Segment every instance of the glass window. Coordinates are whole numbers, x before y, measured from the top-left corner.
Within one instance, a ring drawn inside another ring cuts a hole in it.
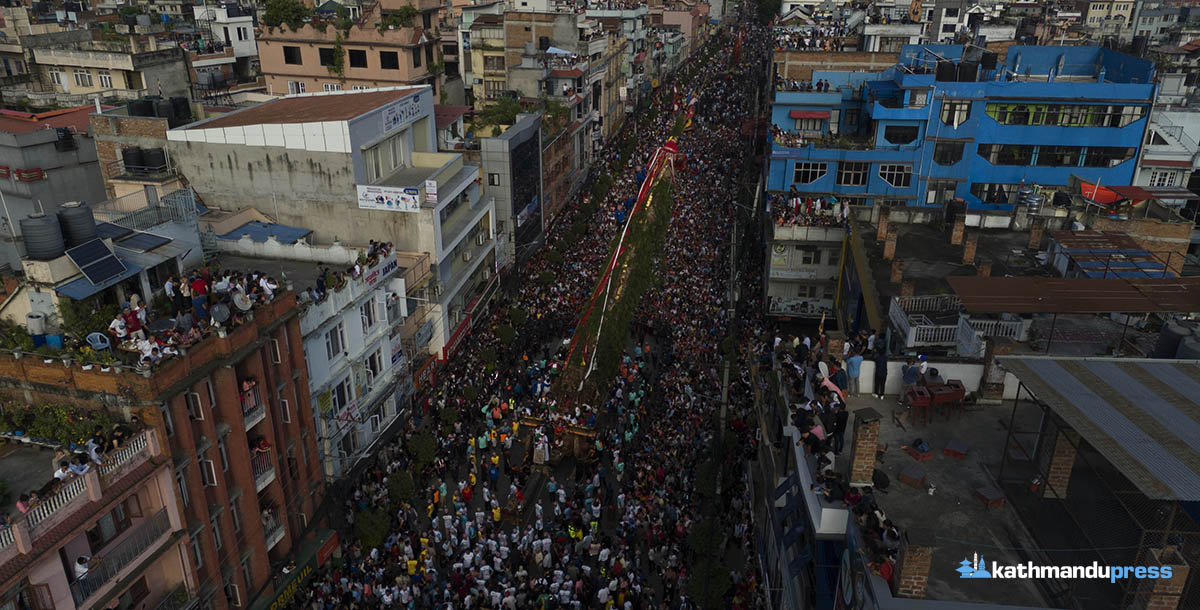
[[[300,47],[296,46],[284,46],[283,49],[284,60],[285,64],[294,65],[302,65],[302,63]]]
[[[93,83],[92,76],[86,70],[75,70],[73,74],[75,85],[81,87],[92,87]]]
[[[319,62],[321,66],[334,66],[336,61],[335,56],[335,48],[318,48],[319,56]]]
[[[106,71],[99,71],[98,74],[98,79],[100,87],[107,89],[111,89],[113,86],[113,82],[112,77],[110,72]]]
[[[885,182],[894,187],[903,188],[911,186],[912,174],[912,165],[906,164],[881,164],[879,171],[879,175]]]
[[[223,545],[222,537],[220,531],[219,518],[219,514],[211,516],[210,521],[210,526],[213,536],[215,548],[219,551]]]
[[[380,68],[386,70],[398,70],[399,66],[398,53],[393,51],[380,51]]]
[[[960,100],[943,100],[941,104],[940,118],[943,124],[950,125],[956,128],[960,125],[967,121],[970,117],[971,102]]]
[[[377,314],[374,299],[369,299],[360,306],[360,316],[362,324],[362,330],[364,335],[369,334],[371,330],[377,322]]]
[[[952,165],[958,162],[962,159],[964,148],[964,142],[955,142],[944,141],[935,143],[933,154],[934,162],[940,165]]]
[[[341,91],[343,86],[339,83],[325,83],[323,86],[324,91],[328,92],[335,91]]]
[[[795,129],[798,131],[820,131],[822,128],[822,119],[797,119],[795,122]]]
[[[1151,172],[1150,186],[1155,187],[1166,187],[1175,186],[1178,172],[1173,170],[1156,170]]]
[[[422,58],[421,53],[419,48],[411,49],[411,57],[412,65],[415,69],[421,67],[422,63]]]
[[[366,50],[360,50],[352,49],[347,52],[350,67],[355,68],[368,68]]]
[[[794,176],[794,182],[798,184],[808,184],[816,181],[825,176],[827,171],[827,163],[799,162],[795,165]]]
[[[839,162],[836,183],[841,186],[866,186],[868,178],[869,163],[863,162],[844,162]]]
[[[340,321],[335,327],[328,331],[325,336],[325,341],[327,349],[327,359],[331,362],[343,354],[345,346],[344,329],[343,325]]]

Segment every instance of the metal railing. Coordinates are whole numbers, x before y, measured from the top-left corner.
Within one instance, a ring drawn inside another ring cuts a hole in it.
[[[191,594],[184,583],[181,583],[163,597],[163,598],[153,610],[191,610],[199,606],[200,602],[200,598]]]
[[[259,422],[265,419],[265,406],[261,400],[258,386],[256,385],[240,393],[240,397],[243,414],[245,430],[248,431]]]
[[[176,190],[160,197],[155,201],[150,200],[143,189],[125,196],[104,201],[93,206],[93,213],[98,222],[110,222],[130,229],[144,231],[165,222],[194,222],[198,215],[194,195],[190,188]]]
[[[1018,320],[977,320],[971,319],[969,322],[970,326],[979,334],[983,336],[1002,337],[1018,339],[1020,338],[1023,323]]]
[[[953,345],[957,343],[958,325],[937,325],[935,326],[917,326],[910,329],[910,335],[912,339],[910,346],[933,345]]]
[[[99,467],[99,475],[106,484],[111,475],[121,469],[137,456],[146,452],[148,445],[147,435],[152,432],[147,430],[131,438],[128,443],[110,454],[104,464]]]
[[[261,491],[275,476],[275,468],[269,453],[263,453],[252,457],[252,467],[255,477],[257,491]]]
[[[96,565],[70,585],[73,600],[78,607],[116,577],[121,570],[128,566],[171,528],[165,507],[134,527],[134,531],[108,551],[93,560]]]
[[[274,522],[274,526],[268,529],[266,533],[266,546],[269,551],[271,549],[281,541],[284,535],[284,529],[281,523]]]
[[[0,549],[3,549],[14,543],[14,535],[11,526],[4,526],[0,531]]]
[[[960,299],[954,295],[928,295],[924,296],[910,296],[894,297],[901,309],[906,313],[910,314],[916,312],[951,312],[959,310],[962,305]]]
[[[87,486],[83,476],[77,476],[64,484],[55,492],[32,508],[26,515],[26,523],[32,531],[38,524],[52,515],[57,511],[70,503],[77,496],[85,492]]]

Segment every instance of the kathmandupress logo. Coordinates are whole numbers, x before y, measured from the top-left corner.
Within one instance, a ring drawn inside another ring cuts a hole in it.
[[[1111,566],[1101,565],[1095,562],[1087,566],[1051,566],[1037,565],[1030,562],[1013,565],[1003,565],[993,562],[989,571],[985,558],[975,552],[973,560],[965,557],[957,570],[963,579],[1043,579],[1047,578],[1062,579],[1107,579],[1111,582],[1130,577],[1142,579],[1166,579],[1172,577],[1172,566]]]

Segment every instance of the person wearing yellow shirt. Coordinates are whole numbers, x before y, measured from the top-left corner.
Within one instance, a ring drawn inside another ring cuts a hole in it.
[[[499,523],[501,519],[501,508],[497,505],[492,507],[492,517],[494,523]]]
[[[406,563],[408,575],[412,576],[415,575],[418,563],[416,559],[409,559]]]

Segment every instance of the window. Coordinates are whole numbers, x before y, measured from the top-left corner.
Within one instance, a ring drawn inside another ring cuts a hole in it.
[[[349,405],[353,398],[353,391],[351,385],[350,377],[348,376],[341,381],[335,384],[331,391],[332,394],[333,408],[334,413],[338,413],[343,409]]]
[[[1111,105],[1053,104],[1016,104],[988,103],[985,112],[1000,124],[1009,125],[1038,125],[1080,127],[1123,127],[1139,120],[1144,116],[1145,108],[1141,106]]]
[[[484,69],[488,71],[505,71],[505,61],[503,56],[484,56]]]
[[[285,64],[294,65],[302,65],[300,46],[284,46],[283,49],[284,60]]]
[[[319,65],[330,67],[335,65],[336,61],[335,52],[335,48],[318,48],[319,56]]]
[[[412,65],[415,69],[421,67],[422,63],[422,58],[421,53],[419,48],[411,49],[411,57]]]
[[[210,519],[210,527],[212,531],[216,551],[217,550],[221,550],[223,543],[220,531],[219,518],[219,513],[214,515]]]
[[[795,129],[798,131],[822,131],[822,119],[797,119],[795,122]]]
[[[1009,193],[1018,188],[1018,185],[1008,184],[986,183],[973,183],[970,188],[970,193],[979,199],[982,203],[989,204],[1005,204],[1009,203]]]
[[[217,446],[218,453],[223,472],[228,472],[229,468],[229,461],[226,443],[223,437],[218,439]]]
[[[248,39],[248,28],[244,27],[236,27],[237,41],[244,41]]]
[[[353,68],[368,68],[366,50],[360,50],[352,49],[348,51],[349,66]]]
[[[171,415],[171,409],[169,403],[161,403],[159,407],[163,420],[167,435],[170,437],[174,436],[174,428],[173,419]]]
[[[186,479],[186,466],[185,466],[176,471],[175,477],[177,486],[177,490],[179,494],[181,503],[183,507],[189,506],[190,502]]]
[[[964,148],[964,142],[957,142],[943,141],[935,143],[933,154],[933,158],[934,162],[940,165],[952,165],[958,162],[962,159]]]
[[[208,401],[210,408],[214,408],[217,403],[217,398],[215,392],[215,388],[211,377],[207,377],[205,380]]]
[[[842,186],[866,186],[868,177],[869,163],[863,162],[848,162],[844,161],[839,163],[836,184]]]
[[[204,564],[202,547],[198,537],[191,537],[190,544],[195,564],[194,568],[198,571],[202,568]]]
[[[375,351],[366,359],[366,371],[367,369],[369,379],[377,378],[383,370],[382,359],[380,351]]]
[[[954,100],[943,100],[941,104],[941,109],[940,116],[943,124],[950,125],[956,128],[969,119],[971,104],[969,101]]]
[[[1077,166],[1079,159],[1080,147],[1074,146],[1044,146],[1039,146],[1037,164],[1041,166],[1061,167],[1066,166]]]
[[[500,80],[489,80],[485,79],[484,83],[485,89],[485,95],[487,99],[496,99],[503,95],[506,87],[506,81]]]
[[[211,459],[200,459],[199,463],[202,475],[203,483],[204,487],[217,487],[217,482],[215,464]]]
[[[797,162],[794,171],[794,182],[798,184],[809,184],[823,178],[827,172],[827,163],[805,162]]]
[[[919,127],[915,126],[892,125],[884,128],[884,137],[887,142],[896,145],[902,145],[909,144],[915,141],[919,134]]]
[[[1023,166],[1033,165],[1035,147],[1030,145],[1000,144],[980,144],[978,148],[978,155],[994,165]]]
[[[821,254],[821,250],[817,248],[807,248],[796,245],[796,249],[800,251],[800,263],[804,265],[815,265],[820,264]]]
[[[1150,182],[1150,186],[1155,187],[1166,187],[1175,186],[1178,172],[1172,170],[1156,170],[1151,172]]]
[[[63,79],[63,73],[58,71],[50,71],[49,76],[51,83],[58,86],[62,86],[64,84]]]
[[[952,23],[942,25],[941,30],[942,34],[954,34],[957,28],[957,24]]]
[[[325,83],[323,86],[324,91],[328,92],[337,91],[341,91],[343,86],[339,83]]]
[[[429,45],[425,47],[425,58],[426,64],[432,66],[433,62],[433,53],[434,49],[433,45]],[[426,13],[426,19],[429,20],[429,15]]]
[[[249,559],[251,558],[246,558],[241,563],[241,570],[243,581],[247,586],[248,588],[252,586],[252,574]]]
[[[879,175],[885,182],[894,187],[903,188],[911,186],[912,174],[912,165],[906,164],[880,164]]]
[[[113,88],[113,83],[111,73],[107,71],[99,71],[98,74],[98,79],[100,87],[107,89]]]
[[[328,331],[325,336],[325,340],[327,351],[327,360],[332,361],[343,354],[345,345],[343,322],[339,322],[335,327]]]
[[[234,531],[239,533],[241,530],[241,521],[240,512],[238,506],[238,499],[230,500],[230,513]]]
[[[270,355],[272,363],[277,364],[282,363],[282,360],[279,340],[271,337],[269,344]]]
[[[399,70],[399,64],[398,53],[393,51],[380,51],[380,68],[386,70]]]
[[[926,106],[928,102],[929,90],[925,89],[919,90],[912,90],[910,94],[910,102],[909,106],[914,108]]]
[[[959,8],[945,8],[944,11],[944,17],[954,19],[958,18],[959,14]]]
[[[280,399],[280,404],[281,416],[283,423],[291,423],[290,402],[285,399]]]
[[[306,90],[306,86],[304,82],[294,81],[288,81],[288,94],[295,94],[304,93]]]
[[[387,175],[397,164],[394,160],[393,149],[389,140],[376,145],[366,150],[364,154],[368,181],[373,182]]]
[[[205,420],[204,411],[199,394],[195,392],[187,392],[185,395],[185,400],[187,404],[188,413],[190,418],[197,421],[201,421]]]
[[[350,88],[353,90],[367,90],[371,88],[371,86],[365,85],[354,85]]]
[[[86,70],[75,70],[73,74],[75,85],[79,87],[92,87],[93,83],[92,76]]]
[[[858,125],[858,121],[859,115],[858,110],[851,109],[844,112],[844,122],[846,126],[851,127],[855,127]]]
[[[360,316],[362,324],[362,330],[364,335],[369,334],[371,330],[375,325],[378,320],[375,299],[369,299],[360,306]]]
[[[1085,147],[1086,152],[1083,163],[1083,167],[1114,167],[1134,157],[1135,148],[1115,147]]]
[[[240,590],[237,584],[233,583],[228,583],[224,585],[224,590],[228,605],[232,607],[241,607],[242,603],[240,595]]]
[[[926,203],[933,205],[943,205],[951,201],[955,197],[956,182],[952,180],[930,180],[926,196]]]
[[[488,173],[488,186],[500,186],[500,175],[497,173]]]

